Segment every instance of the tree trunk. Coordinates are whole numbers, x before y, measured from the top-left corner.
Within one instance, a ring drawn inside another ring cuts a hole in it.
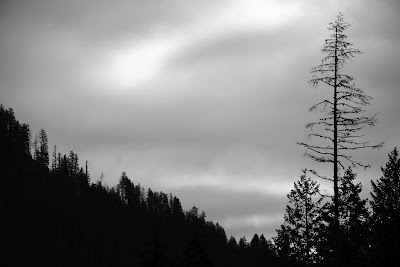
[[[334,79],[334,178],[333,176],[334,182],[334,213],[335,211],[334,218],[334,247],[335,249],[334,254],[336,266],[340,266],[340,254],[339,250],[340,245],[339,234],[339,213],[338,204],[339,206],[338,199],[338,164],[337,141],[337,134],[338,136],[337,127],[337,70],[338,66],[337,47],[337,28],[335,31],[335,56]]]

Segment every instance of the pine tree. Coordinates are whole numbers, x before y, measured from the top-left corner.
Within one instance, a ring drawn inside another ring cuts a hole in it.
[[[183,217],[183,211],[180,200],[175,196],[173,197],[172,214],[174,214],[175,216],[182,217]]]
[[[398,257],[398,253],[400,250],[400,161],[398,149],[394,148],[389,154],[389,160],[384,168],[382,167],[383,176],[375,182],[371,180],[372,190],[371,195],[372,199],[370,203],[372,207],[373,213],[372,217],[373,223],[374,236],[373,249],[375,253],[375,258],[379,261],[388,264],[390,261],[400,263]]]
[[[345,260],[355,263],[364,260],[368,252],[368,240],[369,230],[368,226],[369,218],[369,213],[366,207],[366,199],[363,200],[359,197],[362,190],[362,184],[360,183],[354,184],[354,180],[356,179],[356,175],[349,166],[340,182],[339,209],[340,227],[343,234],[345,250],[344,252]]]
[[[78,155],[72,151],[70,151],[68,158],[67,164],[68,166],[68,175],[72,177],[76,177],[79,173],[79,162]]]
[[[86,159],[85,166],[85,176],[88,183],[90,182],[90,175],[88,169],[88,162]]]
[[[227,245],[229,249],[234,250],[232,249],[237,249],[238,245],[235,238],[232,236],[231,236],[228,241]]]
[[[20,144],[22,148],[23,153],[28,156],[30,156],[30,142],[31,136],[30,129],[28,124],[22,124],[20,128],[20,135],[19,133]]]
[[[251,241],[250,242],[250,246],[253,250],[254,249],[258,250],[260,247],[260,239],[258,235],[256,234],[255,233]]]
[[[56,171],[58,167],[57,156],[57,147],[58,146],[54,145],[52,156],[52,172],[56,172]]]
[[[243,250],[244,249],[248,248],[248,243],[245,236],[244,236],[240,238],[238,243],[238,247]]]
[[[46,131],[44,129],[40,129],[37,139],[35,137],[35,159],[36,159],[43,165],[47,167],[48,167],[49,163],[48,143],[48,140]]]
[[[34,159],[38,161],[40,157],[40,155],[38,143],[38,135],[36,134],[33,141],[32,140],[33,155],[33,159]]]
[[[118,185],[117,186],[117,190],[119,193],[122,200],[127,204],[129,203],[132,184],[127,175],[125,171],[124,170],[121,174]]]
[[[263,234],[262,233],[259,239],[260,241],[260,249],[265,250],[271,250],[272,248],[272,244],[270,240],[267,241]]]
[[[355,184],[356,175],[350,167],[349,167],[340,179],[339,192],[339,236],[336,236],[340,242],[340,253],[343,257],[343,261],[348,263],[357,265],[366,260],[369,250],[369,212],[366,206],[367,199],[360,199],[360,194],[362,190],[362,183]],[[334,233],[334,206],[332,202],[327,202],[324,206],[324,219],[325,225],[321,226],[320,235],[321,237],[319,247],[322,248],[321,254],[326,262],[334,260],[332,253],[334,246],[332,242]]]
[[[307,170],[303,170],[303,175],[300,176],[300,180],[294,183],[294,187],[288,195],[289,203],[286,208],[286,213],[284,216],[284,225],[281,226],[281,229],[277,230],[278,236],[274,241],[278,249],[278,254],[283,257],[295,262],[305,264],[315,263],[317,259],[318,226],[321,220],[320,212],[321,204],[324,198],[320,195],[319,186],[316,181],[311,180],[311,178],[306,176]]]

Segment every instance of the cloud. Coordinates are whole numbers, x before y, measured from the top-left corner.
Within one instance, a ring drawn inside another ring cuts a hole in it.
[[[263,234],[268,238],[273,236],[277,227],[283,220],[282,210],[285,209],[286,195],[273,195],[255,191],[241,190],[230,191],[229,187],[221,188],[200,186],[190,187],[175,189],[173,192],[178,195],[184,205],[184,208],[188,210],[194,205],[201,210],[206,210],[206,219],[217,222],[224,227],[228,236],[234,236],[238,238],[244,234],[243,229],[252,229],[246,232],[247,238],[251,238],[254,233]]]
[[[319,64],[322,57],[320,49],[329,33],[325,28],[341,9],[352,26],[349,30],[349,40],[365,53],[346,65],[346,70],[357,78],[357,85],[375,98],[367,109],[370,113],[379,112],[380,122],[376,128],[366,130],[367,138],[387,142],[388,148],[379,153],[361,153],[356,156],[379,167],[383,165],[387,154],[398,141],[399,121],[398,93],[400,52],[397,45],[400,37],[397,29],[399,4],[393,0],[375,2],[370,0],[344,1],[238,1],[75,1],[2,1],[0,11],[0,91],[2,104],[14,108],[21,121],[31,124],[34,134],[40,128],[47,129],[51,145],[56,143],[62,153],[73,149],[83,160],[87,158],[94,180],[103,170],[111,187],[124,169],[134,182],[153,189],[174,192],[188,208],[195,204],[206,211],[209,219],[226,223],[234,236],[273,230],[272,224],[284,211],[285,197],[304,168],[319,168],[329,176],[331,165],[321,166],[301,157],[304,150],[296,145],[295,141],[306,141],[305,123],[319,118],[320,114],[306,112],[309,107],[325,97],[331,98],[331,91],[324,87],[312,88],[307,83],[311,67]],[[372,176],[362,174],[359,178],[366,184]],[[323,184],[320,188],[330,188],[331,184]],[[370,170],[378,177],[380,170]]]
[[[228,229],[237,228],[245,228],[249,227],[254,228],[252,227],[259,228],[271,226],[272,226],[276,227],[282,220],[282,214],[279,212],[276,216],[269,214],[244,216],[242,217],[235,217],[224,220],[219,223]]]
[[[262,214],[248,215],[229,218],[221,221],[219,225],[222,225],[226,231],[227,236],[234,236],[237,241],[244,236],[249,243],[254,235],[254,234],[263,235],[268,239],[276,236],[276,231],[283,222],[283,217],[281,212],[275,214],[267,213],[269,214]]]
[[[145,83],[150,82],[158,76],[162,76],[167,69],[162,67],[174,68],[166,62],[170,60],[174,61],[174,55],[182,52],[178,51],[189,49],[209,40],[225,38],[230,35],[236,35],[241,33],[263,31],[269,29],[275,31],[292,20],[299,11],[295,5],[285,6],[270,1],[267,5],[262,1],[230,1],[223,6],[217,5],[207,12],[207,18],[198,15],[179,28],[169,27],[157,27],[148,34],[143,36],[132,35],[129,41],[125,41],[123,46],[112,48],[104,60],[97,62],[93,74],[93,79],[100,83],[106,83],[105,87],[128,89],[133,89]],[[266,8],[260,8],[260,4],[266,5]],[[213,53],[218,53],[217,49],[212,49]],[[210,65],[210,58],[206,58],[208,62]]]

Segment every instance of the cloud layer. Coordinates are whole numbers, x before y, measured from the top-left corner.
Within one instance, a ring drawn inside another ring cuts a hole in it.
[[[309,114],[307,108],[330,94],[326,87],[312,88],[307,84],[310,68],[320,63],[322,56],[320,50],[329,33],[326,28],[340,10],[352,25],[348,33],[351,42],[365,53],[346,66],[346,70],[357,78],[357,85],[375,98],[367,111],[379,113],[380,125],[367,131],[368,138],[374,141],[384,141],[388,144],[382,152],[356,154],[360,159],[372,163],[374,167],[368,173],[360,172],[359,178],[369,190],[369,180],[379,177],[379,166],[384,165],[387,152],[399,144],[400,116],[399,100],[400,36],[398,31],[400,6],[396,0],[378,1],[367,0],[347,1],[259,1],[113,1],[2,1],[0,11],[0,88],[2,105],[13,107],[21,121],[30,124],[34,132],[41,128],[48,130],[51,145],[55,144],[64,152],[74,150],[83,159],[88,159],[94,180],[104,171],[108,185],[114,185],[123,169],[134,182],[178,195],[187,209],[194,205],[207,212],[208,218],[225,226],[228,235],[251,237],[256,232],[271,237],[283,219],[286,196],[301,173],[300,169],[319,167],[301,156],[304,151],[294,143],[306,140],[305,122],[318,118],[319,113]],[[318,166],[329,174],[331,166]]]

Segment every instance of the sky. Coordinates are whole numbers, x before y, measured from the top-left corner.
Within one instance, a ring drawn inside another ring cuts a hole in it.
[[[347,30],[348,40],[364,53],[348,63],[343,70],[356,77],[356,85],[374,98],[366,109],[369,116],[378,113],[378,125],[363,132],[371,142],[386,142],[381,151],[355,152],[356,159],[373,165],[366,171],[359,169],[355,170],[364,187],[363,196],[369,197],[370,180],[381,177],[380,167],[386,165],[388,152],[400,144],[400,44],[400,2],[396,0],[337,0],[272,1],[268,0],[154,0],[138,1],[72,0],[68,1],[48,0],[2,0],[0,4],[0,101],[6,108],[13,108],[19,122],[30,124],[33,135],[43,128],[48,132],[50,149],[56,144],[59,152],[66,153],[72,150],[78,154],[82,164],[88,159],[92,182],[96,182],[103,171],[106,185],[115,186],[123,170],[135,184],[176,195],[187,210],[194,206],[205,211],[208,219],[223,226],[228,236],[251,238],[256,233],[271,238],[282,222],[288,194],[305,167],[332,176],[332,166],[315,163],[302,155],[306,151],[295,143],[307,141],[305,123],[319,118],[322,114],[308,112],[308,108],[332,94],[329,88],[322,86],[315,88],[309,85],[310,69],[321,63],[324,40],[329,37],[328,23],[334,21],[339,11],[344,12],[344,19],[352,26]],[[332,191],[329,183],[319,181],[323,190]]]

